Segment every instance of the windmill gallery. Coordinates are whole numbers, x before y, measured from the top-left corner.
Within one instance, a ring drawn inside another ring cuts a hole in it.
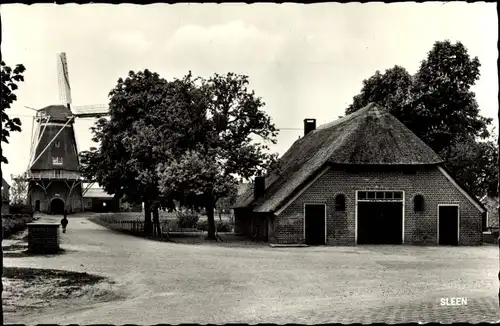
[[[84,210],[84,201],[83,196],[85,192],[82,185],[85,182],[93,184],[92,180],[84,180],[80,177],[78,152],[74,129],[75,118],[95,118],[107,115],[107,107],[102,105],[88,106],[71,106],[71,91],[65,52],[57,55],[58,63],[58,76],[61,104],[49,106],[38,110],[35,117],[36,123],[36,130],[32,130],[32,143],[30,151],[30,160],[27,173],[28,189],[28,203],[37,211],[60,214],[66,211],[70,213]]]

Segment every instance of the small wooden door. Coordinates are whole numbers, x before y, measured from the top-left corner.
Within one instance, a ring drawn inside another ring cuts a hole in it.
[[[321,245],[325,244],[325,220],[326,206],[321,204],[305,204],[305,240],[306,244],[311,245]]]
[[[439,245],[458,245],[459,219],[459,206],[439,206],[438,212],[439,238]]]

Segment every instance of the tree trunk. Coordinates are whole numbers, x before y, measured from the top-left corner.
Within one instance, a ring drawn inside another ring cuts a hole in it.
[[[2,302],[2,304],[0,306],[0,325],[2,325],[4,324],[3,315],[3,300],[1,300],[3,297],[3,282],[0,282],[0,299]],[[1,267],[0,274],[0,280],[2,279],[3,275],[3,246],[0,250],[1,257],[0,258],[0,264],[1,262],[0,269]],[[0,227],[2,231],[0,232],[2,232],[0,241],[3,243],[3,239],[4,235],[3,230],[3,219],[0,219]]]
[[[152,230],[153,230],[152,226],[151,215],[151,206],[149,201],[145,201],[144,206],[145,216],[144,233],[147,235],[152,235]]]
[[[500,197],[500,134],[499,132],[498,139],[498,144],[497,144],[499,148],[498,153],[497,163],[498,167],[498,172],[497,176],[498,180],[498,186],[497,197]],[[499,270],[498,274],[499,286],[498,294],[499,304],[499,308],[500,306],[500,258],[499,261]],[[499,234],[498,242],[499,252],[499,259],[500,257],[500,232]],[[500,225],[500,206],[498,207],[499,217],[499,227]],[[498,111],[498,117],[500,120],[500,108]]]
[[[214,205],[212,201],[210,200],[208,204],[205,207],[206,212],[207,216],[208,226],[208,232],[207,239],[210,240],[216,240],[215,230],[214,211]]]
[[[159,217],[159,211],[157,207],[155,205],[152,210],[153,220],[153,234],[156,236],[161,236],[161,227]]]

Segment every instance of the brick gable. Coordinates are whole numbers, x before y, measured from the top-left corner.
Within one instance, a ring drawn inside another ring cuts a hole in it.
[[[435,165],[425,169],[420,169],[414,174],[406,174],[402,172],[379,171],[351,172],[341,168],[331,168],[319,178],[276,217],[274,238],[270,241],[280,243],[304,243],[304,204],[311,204],[318,203],[327,205],[327,244],[336,245],[355,245],[356,218],[356,205],[355,200],[356,190],[404,190],[404,243],[415,244],[437,244],[438,204],[459,204],[459,213],[460,219],[459,230],[460,236],[459,245],[479,245],[482,240],[482,213],[470,202],[468,198],[451,183]],[[423,212],[415,212],[413,208],[413,197],[418,194],[423,195],[425,208]],[[345,195],[345,212],[335,212],[335,197],[338,193]]]

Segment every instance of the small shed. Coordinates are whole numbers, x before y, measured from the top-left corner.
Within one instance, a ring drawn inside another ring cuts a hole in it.
[[[9,214],[10,194],[10,186],[6,181],[6,180],[2,178],[1,195],[2,199],[1,214],[5,215]]]
[[[120,207],[119,200],[114,198],[114,195],[108,194],[104,189],[100,188],[89,188],[83,193],[84,209],[85,211],[100,212],[102,213],[107,212],[118,212]]]

